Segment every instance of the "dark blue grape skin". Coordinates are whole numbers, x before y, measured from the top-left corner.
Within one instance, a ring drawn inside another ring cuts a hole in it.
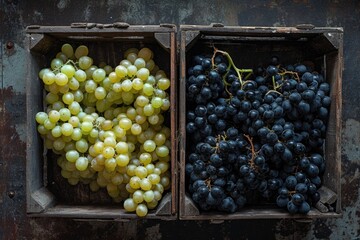
[[[284,197],[280,195],[279,195],[276,200],[276,203],[278,207],[283,208],[287,207],[289,201],[288,197]]]

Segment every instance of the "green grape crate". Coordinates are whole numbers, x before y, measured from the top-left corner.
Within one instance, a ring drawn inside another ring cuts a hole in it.
[[[26,28],[26,42],[28,51],[27,58],[26,100],[27,108],[27,137],[26,174],[27,214],[32,217],[62,217],[80,219],[107,219],[120,220],[137,219],[136,213],[127,213],[121,204],[112,202],[105,191],[92,193],[87,185],[80,184],[73,186],[67,183],[66,179],[62,178],[53,153],[45,150],[44,144],[37,131],[37,124],[35,120],[36,113],[44,110],[44,88],[38,74],[41,69],[50,65],[50,61],[61,48],[62,44],[69,43],[75,47],[83,44],[89,48],[90,55],[96,60],[103,60],[114,66],[118,64],[124,52],[130,48],[137,48],[148,47],[153,51],[155,61],[166,73],[171,82],[170,95],[171,106],[166,120],[171,130],[171,184],[170,188],[160,201],[158,206],[147,214],[146,219],[158,219],[169,220],[176,219],[177,213],[177,135],[176,52],[176,26],[171,24],[151,25],[130,25],[126,23],[119,22],[111,24],[81,23],[74,23],[69,26],[47,26],[31,25]]]
[[[221,24],[213,24],[211,25],[180,25],[180,45],[179,100],[179,162],[180,166],[179,189],[179,218],[185,220],[209,220],[216,223],[225,220],[248,219],[290,218],[308,220],[315,218],[337,217],[341,216],[341,136],[342,92],[343,48],[343,28],[315,27],[310,24],[305,24],[294,27],[287,27],[225,26]],[[186,85],[187,69],[193,55],[205,53],[211,54],[214,47],[229,53],[238,67],[252,68],[262,60],[269,59],[273,55],[278,55],[282,62],[295,63],[304,59],[312,61],[317,67],[323,70],[326,80],[330,84],[331,90],[330,95],[332,100],[330,108],[328,127],[326,135],[324,156],[326,164],[326,168],[323,178],[323,185],[320,205],[311,209],[307,215],[297,214],[291,215],[283,209],[278,208],[276,204],[260,203],[249,203],[243,208],[232,214],[214,211],[204,212],[200,210],[191,198],[187,190],[185,169],[186,159],[188,157],[186,131]],[[329,204],[333,207],[333,211],[328,211]]]

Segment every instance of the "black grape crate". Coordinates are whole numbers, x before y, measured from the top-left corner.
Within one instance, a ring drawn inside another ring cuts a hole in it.
[[[309,25],[299,25],[295,27],[256,27],[224,26],[220,24],[213,24],[209,26],[191,25],[180,25],[180,62],[179,103],[179,162],[180,166],[179,195],[179,218],[186,220],[219,220],[281,218],[293,218],[306,219],[332,217],[341,217],[341,191],[340,187],[341,167],[341,128],[342,94],[343,46],[343,28],[322,28]],[[185,166],[188,155],[187,149],[186,122],[186,83],[187,70],[191,61],[191,57],[197,54],[207,53],[212,54],[214,45],[218,49],[228,52],[233,59],[237,67],[244,68],[252,68],[275,55],[279,57],[281,63],[296,63],[300,61],[308,60],[314,63],[317,69],[321,69],[324,73],[326,81],[330,84],[331,90],[330,94],[332,102],[330,108],[328,127],[326,135],[324,156],[326,164],[326,170],[323,176],[323,187],[320,189],[323,203],[330,203],[334,211],[327,211],[326,204],[312,208],[307,215],[299,214],[291,215],[286,210],[278,208],[275,204],[260,202],[250,202],[243,208],[232,214],[228,214],[220,212],[204,212],[199,210],[189,195],[186,183]]]
[[[69,43],[76,47],[82,44],[88,46],[90,55],[96,61],[104,61],[113,66],[117,66],[124,51],[132,47],[140,48],[145,47],[151,48],[155,55],[154,60],[167,74],[171,82],[170,93],[171,106],[169,113],[169,120],[171,131],[171,188],[163,197],[156,209],[150,211],[145,218],[152,219],[162,219],[169,220],[176,219],[177,207],[177,177],[176,173],[177,145],[175,140],[177,131],[176,114],[176,54],[176,26],[169,24],[157,25],[130,25],[126,23],[103,24],[87,23],[74,23],[69,26],[43,26],[33,25],[27,27],[26,42],[28,51],[27,58],[26,101],[27,107],[27,137],[26,174],[27,214],[32,217],[55,217],[109,219],[134,219],[138,218],[135,213],[127,213],[120,204],[113,203],[105,191],[92,193],[87,185],[79,184],[72,187],[60,174],[60,170],[51,151],[46,152],[41,138],[37,131],[37,124],[34,118],[37,112],[44,111],[43,100],[43,85],[38,76],[40,69],[49,66],[51,59],[60,51],[62,44]]]

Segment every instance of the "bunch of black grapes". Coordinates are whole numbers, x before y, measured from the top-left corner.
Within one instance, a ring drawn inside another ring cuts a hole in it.
[[[325,166],[323,155],[323,148],[330,103],[330,87],[321,74],[302,64],[282,66],[277,57],[272,57],[268,66],[255,68],[250,74],[235,67],[228,53],[211,56],[198,55],[193,58],[193,65],[189,67],[186,82],[186,113],[187,149],[186,168],[187,186],[193,200],[202,211],[215,210],[233,213],[243,207],[249,199],[249,193],[255,194],[265,201],[271,201],[293,213],[308,213],[320,198],[318,189],[321,185]]]

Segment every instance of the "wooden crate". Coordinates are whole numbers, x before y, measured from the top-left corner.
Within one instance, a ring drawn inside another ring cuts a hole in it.
[[[340,187],[341,169],[341,136],[342,88],[343,52],[343,28],[320,28],[309,25],[300,25],[296,27],[252,27],[224,26],[220,24],[213,24],[209,26],[185,25],[180,25],[180,51],[179,124],[179,166],[180,171],[179,190],[179,218],[189,220],[221,220],[279,218],[308,218],[337,217],[341,216],[341,191]],[[306,215],[292,215],[274,205],[250,205],[233,214],[226,214],[218,212],[200,212],[187,193],[185,166],[187,154],[186,143],[186,88],[185,84],[187,72],[187,67],[190,57],[198,53],[213,53],[212,45],[230,53],[236,65],[245,68],[252,68],[260,60],[269,59],[273,55],[280,56],[281,62],[294,63],[300,60],[309,59],[324,70],[327,81],[331,87],[331,96],[332,100],[325,144],[325,151],[326,171],[323,177],[323,185],[326,187],[323,195],[326,199],[326,189],[329,189],[336,194],[335,211],[323,213],[314,208]]]
[[[71,43],[77,46],[81,44],[87,45],[91,56],[99,60],[104,60],[114,66],[118,64],[125,50],[131,47],[149,47],[155,52],[155,61],[168,75],[171,81],[170,96],[171,105],[169,121],[171,130],[171,175],[172,181],[170,190],[163,198],[156,209],[148,212],[147,219],[163,219],[168,220],[176,218],[177,208],[176,192],[177,188],[176,160],[177,156],[176,131],[177,127],[176,120],[176,37],[176,27],[170,24],[139,26],[131,26],[125,23],[104,24],[86,23],[75,23],[70,26],[40,26],[34,25],[27,28],[26,44],[28,48],[26,90],[27,108],[27,153],[26,157],[27,201],[27,212],[30,216],[45,217],[93,218],[102,219],[137,219],[136,213],[126,213],[121,204],[112,203],[105,192],[101,193],[91,193],[88,186],[83,185],[71,186],[61,176],[52,155],[44,151],[43,143],[37,131],[35,119],[35,114],[43,109],[43,86],[37,75],[40,69],[49,65],[50,61],[56,54],[64,43]]]

